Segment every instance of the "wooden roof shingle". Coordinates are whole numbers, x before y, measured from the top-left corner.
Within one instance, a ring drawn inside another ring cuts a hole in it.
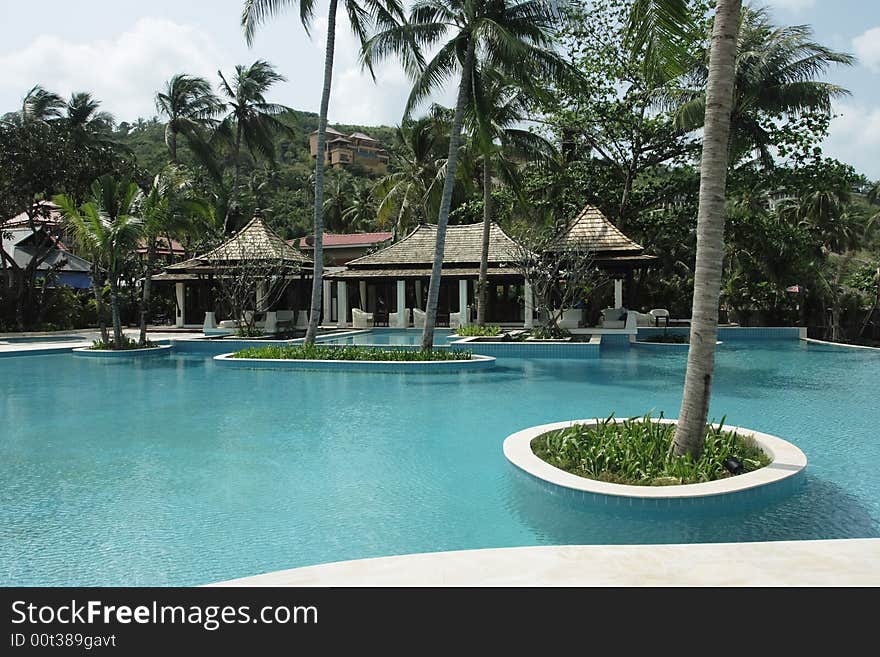
[[[353,260],[346,264],[350,269],[377,268],[395,269],[399,266],[430,266],[433,262],[437,231],[436,226],[429,224],[421,224],[408,235],[399,241],[374,253]],[[443,261],[445,265],[480,263],[483,223],[464,225],[454,225],[447,228]],[[518,249],[515,242],[493,221],[490,225],[489,256],[488,263],[505,263],[515,261],[518,256]]]
[[[569,227],[554,244],[555,248],[559,249],[576,245],[580,248],[586,249],[596,254],[614,252],[640,253],[644,251],[643,247],[628,237],[609,221],[599,209],[591,205],[587,205],[573,221]]]

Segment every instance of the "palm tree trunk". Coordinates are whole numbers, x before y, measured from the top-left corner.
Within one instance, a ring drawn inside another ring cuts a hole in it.
[[[91,281],[92,292],[95,298],[97,319],[101,335],[102,342],[106,345],[109,343],[109,335],[105,317],[102,293],[97,281],[98,273],[98,269],[95,265],[92,272]]]
[[[464,62],[451,131],[446,173],[437,224],[435,250],[427,300],[425,322],[421,344],[422,351],[430,351],[433,347],[433,340],[440,286],[445,245],[445,238],[454,188],[465,108],[470,95],[469,90],[475,56],[474,41],[471,40]]]
[[[140,313],[140,324],[139,345],[142,347],[146,346],[147,324],[147,319],[150,313],[151,287],[151,275],[155,260],[156,244],[154,238],[148,237],[146,269],[143,286]]]
[[[226,213],[224,218],[223,233],[226,234],[228,230],[231,213],[235,198],[237,198],[237,187],[240,169],[240,158],[242,135],[243,129],[240,119],[236,123],[236,137],[233,152],[233,169],[232,180],[230,190],[230,197],[227,201]]]
[[[488,294],[488,258],[490,231],[492,212],[491,181],[491,169],[490,158],[487,152],[484,156],[483,169],[483,199],[484,203],[483,216],[483,225],[481,249],[481,256],[478,285],[478,301],[477,326],[485,326],[486,317]]]
[[[171,160],[172,164],[177,165],[179,164],[178,160],[177,149],[177,131],[173,129],[171,133],[170,144],[170,150]]]
[[[114,345],[116,349],[122,348],[123,342],[123,335],[121,325],[121,321],[119,309],[118,290],[118,274],[112,273],[110,277],[111,305],[114,336]]]
[[[674,439],[675,455],[689,454],[696,458],[702,453],[714,371],[720,287],[723,261],[723,236],[725,220],[725,197],[731,112],[741,0],[718,0],[714,20],[706,98],[704,134],[701,163],[695,274],[689,351],[682,403]]]
[[[319,117],[315,178],[314,210],[313,214],[314,224],[314,237],[313,252],[314,264],[309,321],[304,341],[305,344],[314,344],[317,333],[319,320],[322,308],[323,274],[323,214],[325,153],[327,118],[329,105],[335,49],[335,35],[337,0],[330,0],[328,15],[328,28],[325,55],[324,78]],[[340,317],[339,322],[346,322],[346,317]]]

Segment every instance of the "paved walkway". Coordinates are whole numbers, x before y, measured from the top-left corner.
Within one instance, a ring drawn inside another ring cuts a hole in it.
[[[579,546],[549,546],[489,549],[421,554],[348,561],[281,571],[218,583],[212,586],[876,586],[880,585],[880,539],[835,540],[669,545]]]

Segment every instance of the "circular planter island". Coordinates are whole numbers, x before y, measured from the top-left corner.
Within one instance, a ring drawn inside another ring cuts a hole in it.
[[[741,427],[723,425],[721,429],[751,438],[770,460],[769,464],[750,472],[708,482],[678,485],[632,485],[611,483],[583,477],[562,470],[541,459],[533,452],[531,444],[534,439],[547,433],[576,425],[595,426],[604,420],[585,419],[560,422],[531,427],[508,436],[503,443],[504,456],[515,466],[541,484],[547,492],[593,503],[635,506],[663,507],[700,506],[712,503],[772,493],[788,492],[799,482],[807,464],[806,456],[798,447],[778,437]],[[652,423],[675,424],[675,419],[651,419]],[[619,424],[623,419],[614,419]]]
[[[101,349],[93,349],[89,347],[79,347],[72,350],[76,356],[99,358],[130,358],[151,357],[170,354],[174,345],[157,345],[159,346],[136,349],[109,350]]]

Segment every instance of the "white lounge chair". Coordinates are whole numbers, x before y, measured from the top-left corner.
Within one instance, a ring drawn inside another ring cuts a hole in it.
[[[461,312],[451,312],[449,316],[449,324],[450,328],[457,328],[461,326],[465,326],[471,323],[471,306],[466,306],[465,312],[463,318]]]
[[[415,328],[424,328],[425,324],[426,312],[417,308],[412,309],[413,319],[413,324]]]
[[[352,324],[353,328],[358,328],[362,329],[374,327],[374,318],[373,313],[369,313],[357,308],[352,308]]]
[[[393,312],[389,313],[389,322],[388,320],[389,327],[409,327],[410,321],[410,308],[404,308],[402,312],[403,315],[402,320],[402,324],[400,323],[401,313],[397,312]]]
[[[636,316],[636,325],[639,326],[650,327],[654,326],[654,316],[648,313],[643,313],[636,311],[628,311]]]
[[[602,328],[625,328],[626,323],[625,319],[627,314],[627,308],[607,308],[602,311]]]
[[[649,313],[654,319],[654,326],[662,326],[660,325],[669,326],[670,312],[666,309],[660,308],[650,309]]]
[[[562,329],[568,329],[579,328],[582,316],[582,309],[572,308],[570,309],[564,309],[561,314],[560,318],[557,322],[557,326]],[[558,311],[554,311],[558,314]]]

